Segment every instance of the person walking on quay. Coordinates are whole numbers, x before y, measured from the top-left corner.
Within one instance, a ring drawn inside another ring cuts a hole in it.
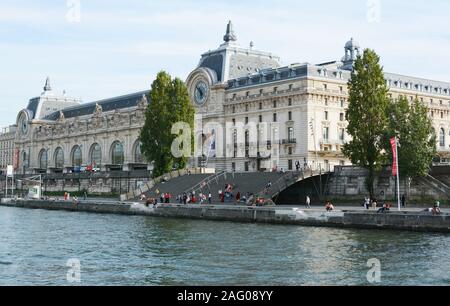
[[[311,201],[309,195],[307,195],[306,198],[305,202],[306,208],[309,208],[307,209],[311,208],[310,203]]]
[[[406,207],[406,197],[404,193],[401,198],[401,205],[403,208]]]
[[[212,196],[211,192],[209,192],[208,197],[208,203],[211,204],[212,204]]]
[[[370,206],[370,198],[367,196],[366,195],[364,202],[364,206],[366,210],[369,210]]]

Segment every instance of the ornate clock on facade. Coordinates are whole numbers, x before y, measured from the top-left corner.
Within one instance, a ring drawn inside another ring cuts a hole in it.
[[[18,126],[22,135],[26,135],[28,132],[29,128],[27,116],[24,114],[22,114],[19,119]]]
[[[198,105],[202,105],[207,101],[209,94],[209,88],[207,84],[202,80],[200,81],[198,81],[195,86],[194,97],[195,103]]]

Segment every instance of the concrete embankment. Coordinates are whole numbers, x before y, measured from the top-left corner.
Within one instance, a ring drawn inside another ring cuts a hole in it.
[[[349,228],[386,229],[438,232],[450,233],[450,214],[444,213],[435,216],[425,212],[415,212],[409,211],[401,212],[393,211],[383,214],[372,211],[365,211],[339,210],[328,212],[313,209],[307,210],[296,208],[264,207],[231,206],[219,205],[197,205],[160,204],[156,207],[147,207],[139,203],[116,203],[112,202],[106,203],[78,202],[32,201],[18,200],[8,202],[2,201],[2,206],[36,209],[56,210],[133,215],[142,215],[158,217],[184,218],[223,221],[246,222],[276,224]]]

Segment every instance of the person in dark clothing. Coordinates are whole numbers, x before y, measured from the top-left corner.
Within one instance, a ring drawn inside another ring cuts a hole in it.
[[[401,198],[401,203],[402,207],[406,207],[406,197],[404,193]]]

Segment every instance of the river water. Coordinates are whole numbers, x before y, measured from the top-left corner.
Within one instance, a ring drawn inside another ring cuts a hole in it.
[[[0,207],[0,285],[264,285],[370,285],[367,276],[369,269],[367,260],[376,258],[380,263],[380,279],[372,278],[378,274],[369,272],[370,280],[379,280],[381,285],[450,285],[450,235],[397,231],[364,230],[285,226],[190,220],[167,219],[137,216],[108,215]],[[67,277],[70,267],[66,265],[71,258],[80,261],[79,283]]]

